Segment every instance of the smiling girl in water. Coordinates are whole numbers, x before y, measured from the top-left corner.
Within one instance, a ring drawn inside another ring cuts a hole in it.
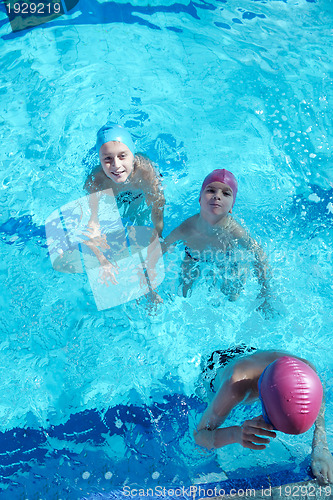
[[[89,202],[91,213],[87,234],[89,238],[85,243],[94,253],[103,268],[102,281],[116,284],[115,273],[117,274],[117,268],[104,256],[103,251],[110,248],[106,240],[106,235],[102,234],[99,222],[98,211],[100,199],[105,193],[114,195],[117,205],[122,217],[122,222],[138,225],[144,225],[152,223],[160,237],[163,229],[163,213],[165,201],[159,175],[149,159],[135,152],[135,147],[131,135],[126,129],[115,123],[109,122],[97,132],[96,149],[99,155],[100,163],[89,176],[85,184],[85,188],[90,195]],[[147,206],[150,218],[147,221]]]
[[[163,213],[165,201],[161,185],[160,177],[150,160],[142,155],[135,152],[135,147],[131,135],[126,129],[115,123],[109,122],[97,132],[96,149],[99,155],[100,165],[94,169],[85,183],[85,187],[89,194],[98,194],[102,191],[112,189],[119,208],[126,204],[126,216],[131,214],[134,219],[139,207],[144,200],[151,211],[151,221],[160,237],[163,229]],[[93,212],[91,222],[92,227],[96,222],[96,213]]]

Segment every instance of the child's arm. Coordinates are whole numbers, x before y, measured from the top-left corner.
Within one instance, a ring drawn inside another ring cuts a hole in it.
[[[138,154],[135,158],[137,173],[142,190],[143,189],[145,196],[147,205],[152,207],[151,218],[159,237],[161,237],[163,229],[163,216],[165,201],[160,178],[151,161],[145,156]]]
[[[160,238],[161,237],[164,225],[163,218],[164,209],[165,201],[163,193],[161,191],[159,192],[149,193],[146,197],[147,205],[152,207],[151,214],[151,218],[154,226]]]
[[[219,448],[229,444],[237,442],[237,437],[238,431],[236,427],[219,429],[218,428],[226,419],[234,407],[241,402],[242,398],[238,397],[233,388],[230,379],[229,379],[224,382],[222,386],[203,414],[195,431],[194,432],[195,443],[208,449]]]
[[[99,205],[100,199],[105,187],[103,189],[103,178],[101,178],[101,167],[99,167],[90,174],[85,183],[84,187],[85,191],[87,191],[89,198],[90,218],[88,224],[88,231],[91,235],[100,236],[100,227],[98,215]],[[107,194],[113,195],[112,189],[108,189]],[[103,176],[105,176],[102,171]]]
[[[264,421],[262,415],[260,415],[244,422],[241,426],[234,426],[222,428],[217,428],[213,430],[203,429],[194,434],[196,443],[208,449],[224,447],[229,444],[233,444],[237,443],[246,448],[254,450],[263,450],[270,441],[269,437],[275,439],[276,435],[271,426]]]
[[[255,239],[249,237],[249,242],[248,250],[253,254],[255,259],[254,266],[254,271],[259,283],[260,287],[260,291],[258,295],[258,299],[264,299],[264,301],[259,305],[258,310],[262,312],[267,320],[273,317],[275,313],[274,309],[271,304],[270,301],[272,294],[270,283],[271,277],[271,271],[266,254],[265,253],[262,248]]]
[[[87,232],[85,234],[89,239],[82,242],[93,251],[101,266],[101,279],[106,285],[109,281],[114,284],[118,284],[114,274],[118,274],[117,266],[113,264],[104,256],[103,251],[110,248],[106,239],[106,235],[101,233],[98,215],[99,204],[101,196],[101,192],[96,190],[91,185],[91,193],[89,196],[90,218],[87,227]]]
[[[264,298],[264,302],[260,305],[258,309],[263,311],[267,318],[271,317],[274,313],[272,307],[269,302],[272,294],[270,285],[271,271],[266,254],[265,253],[257,241],[253,238],[238,224],[236,228],[233,232],[234,237],[238,240],[239,244],[253,254],[255,260],[254,265],[254,270],[260,286],[261,288],[258,298]]]
[[[103,171],[101,166],[100,165],[96,167],[95,167],[93,171],[89,174],[85,182],[84,186],[84,190],[89,194],[98,192],[106,188],[104,186],[103,188],[104,182],[106,177]]]
[[[325,425],[325,394],[324,394],[320,410],[316,419],[312,443],[311,466],[313,474],[321,484],[333,483],[333,459],[328,447]],[[310,366],[317,373],[315,366],[308,360],[297,356],[293,356]]]
[[[156,276],[156,272],[155,270],[157,263],[162,256],[171,247],[178,241],[182,239],[181,235],[180,226],[171,232],[162,242],[160,239],[160,243],[162,251],[162,255],[161,254],[159,245],[156,241],[156,233],[152,235],[149,246],[148,246],[146,263],[145,264],[146,268],[150,270],[149,271],[151,275]]]
[[[221,448],[229,444],[233,444],[239,442],[240,426],[233,426],[231,427],[222,428],[212,429],[214,430],[206,429],[201,429],[197,431],[194,431],[194,438],[196,444],[205,448],[209,450],[214,449]]]
[[[271,277],[271,273],[267,257],[262,248],[255,239],[250,236],[238,223],[236,228],[233,232],[234,237],[238,240],[239,244],[245,248],[253,254],[255,261],[254,265],[255,273],[261,286],[261,295],[264,296],[268,295],[270,291],[269,281]]]
[[[88,224],[88,231],[92,232],[93,233],[99,230],[99,225],[98,210],[100,198],[100,192],[94,192],[89,195],[89,202],[90,212],[91,210],[90,218]]]
[[[89,247],[93,252],[98,260],[101,266],[100,271],[100,276],[101,282],[108,286],[108,281],[114,284],[118,284],[115,274],[119,273],[117,264],[112,264],[104,255],[100,248],[103,250],[110,248],[106,241],[94,238],[83,242],[83,243]]]
[[[324,398],[317,418],[315,424],[312,446],[311,465],[313,474],[321,484],[333,483],[333,459],[328,447],[325,426],[325,420],[324,416],[325,412],[325,403]]]
[[[258,281],[261,286],[261,297],[269,297],[271,291],[269,282],[271,278],[271,271],[269,266],[267,257],[262,248],[254,238],[249,237],[247,241],[247,247],[250,252],[254,255],[255,261],[254,267],[255,271]]]
[[[219,427],[226,419],[233,408],[237,406],[243,399],[243,395],[238,392],[233,386],[231,380],[227,380],[222,387],[203,415],[194,434],[195,442],[199,445],[208,449],[224,447],[229,444],[240,443],[243,447],[258,450],[264,449],[269,442],[269,438],[274,438],[276,435],[271,426],[265,422],[262,415],[246,421],[240,426],[235,426],[220,428]]]

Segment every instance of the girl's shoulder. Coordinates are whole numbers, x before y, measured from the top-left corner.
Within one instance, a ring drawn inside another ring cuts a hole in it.
[[[139,173],[142,175],[156,174],[156,168],[152,161],[146,156],[140,153],[136,153],[134,160],[134,169],[135,173]]]
[[[153,187],[153,192],[161,190],[161,176],[153,162],[147,157],[141,154],[135,154],[134,167],[133,184],[134,184],[144,190],[148,190],[148,193]]]
[[[228,229],[232,236],[236,239],[246,240],[250,238],[250,236],[247,230],[231,216],[230,217],[230,221],[228,225]]]

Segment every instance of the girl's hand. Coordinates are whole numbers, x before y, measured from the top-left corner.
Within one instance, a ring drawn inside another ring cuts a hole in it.
[[[109,286],[110,281],[113,284],[118,284],[115,275],[119,273],[117,264],[116,266],[109,262],[104,264],[100,267],[100,274],[99,283]]]
[[[245,421],[240,428],[239,443],[245,448],[256,450],[263,450],[270,441],[271,440],[267,438],[275,438],[276,434],[273,430],[272,426],[266,423],[261,414],[260,416]],[[260,437],[262,436],[268,436],[266,437]]]
[[[107,242],[106,235],[101,233],[101,229],[99,225],[100,224],[93,223],[89,223],[86,231],[81,233],[85,236],[89,238],[88,241],[86,241],[82,242],[88,246],[88,247],[92,248],[94,247],[103,250],[109,249],[110,247]]]
[[[93,238],[93,237],[97,237],[101,235],[101,231],[99,223],[93,222],[94,221],[89,221],[87,227],[87,235],[88,235]]]
[[[327,446],[324,447],[319,444],[319,445],[315,447],[312,453],[311,460],[311,467],[313,474],[316,478],[320,484],[324,484],[333,483],[333,459],[331,454],[329,451]]]

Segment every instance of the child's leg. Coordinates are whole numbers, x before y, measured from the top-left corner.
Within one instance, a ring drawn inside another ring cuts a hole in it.
[[[192,286],[193,282],[200,276],[200,270],[199,263],[198,259],[191,257],[187,251],[184,259],[183,259],[181,267],[180,284],[182,291],[183,297],[187,297],[190,293]]]
[[[236,301],[238,298],[241,292],[244,288],[243,283],[240,283],[236,285],[235,283],[231,281],[227,281],[223,287],[221,287],[221,292],[225,295],[226,295],[229,301]]]
[[[229,301],[236,301],[243,289],[246,281],[246,274],[240,265],[235,262],[223,269],[224,274],[223,279],[220,285],[220,289],[223,294],[226,295]]]

